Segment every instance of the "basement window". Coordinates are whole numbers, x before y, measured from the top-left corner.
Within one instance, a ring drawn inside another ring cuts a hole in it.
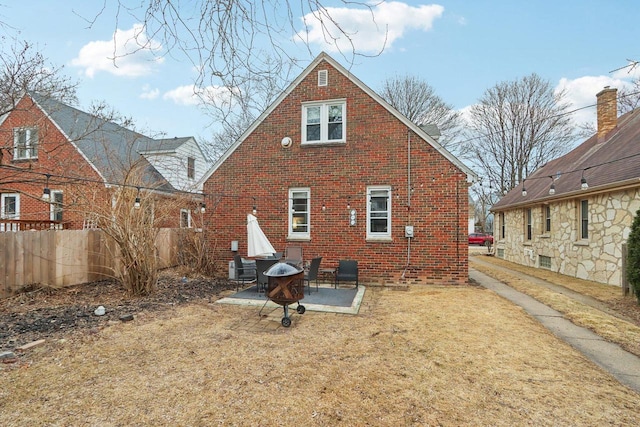
[[[540,268],[551,269],[551,257],[547,256],[539,255],[539,266]]]

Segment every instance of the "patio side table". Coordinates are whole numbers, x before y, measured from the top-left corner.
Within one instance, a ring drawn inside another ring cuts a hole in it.
[[[324,268],[319,268],[318,272],[319,276],[320,276],[326,279],[328,276],[331,284],[335,284],[335,279],[337,267],[326,267]]]

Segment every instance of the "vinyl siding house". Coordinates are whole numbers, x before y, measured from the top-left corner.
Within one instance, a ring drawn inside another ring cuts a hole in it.
[[[321,267],[335,267],[341,259],[357,259],[361,283],[436,283],[459,284],[468,282],[468,185],[477,178],[469,169],[440,145],[422,129],[412,123],[327,54],[322,53],[295,79],[275,101],[218,160],[204,178],[204,192],[207,209],[204,220],[210,249],[223,268],[236,254],[247,256],[246,215],[255,210],[261,227],[277,251],[284,251],[289,246],[301,246],[305,261],[317,256],[323,256]],[[238,242],[238,252],[232,250],[232,242]]]
[[[496,255],[508,261],[539,268],[544,268],[570,276],[621,287],[624,279],[623,264],[624,246],[628,238],[633,219],[640,205],[640,110],[635,110],[617,117],[617,89],[607,87],[597,95],[597,133],[567,154],[548,163],[533,173],[492,207],[495,218]]]
[[[162,201],[180,194],[185,195],[185,206],[168,216],[169,220],[158,226],[175,227],[181,224],[188,226],[191,209],[198,209],[201,199],[201,188],[197,184],[210,165],[194,138],[154,139],[37,93],[26,94],[11,112],[0,120],[1,155],[0,160],[0,209],[1,231],[30,228],[35,224],[40,228],[55,228],[78,229],[92,227],[92,221],[81,203],[108,203],[115,191],[130,180],[132,173],[140,174],[135,184],[141,191],[150,191],[158,196],[154,209],[162,209]]]

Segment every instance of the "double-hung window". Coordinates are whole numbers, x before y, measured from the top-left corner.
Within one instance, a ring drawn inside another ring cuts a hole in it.
[[[191,228],[192,224],[191,211],[187,209],[181,209],[180,214],[180,227],[183,228]]]
[[[549,205],[545,205],[547,206],[544,206],[543,210],[545,217],[545,224],[544,233],[550,233],[551,229],[551,208]]]
[[[532,239],[532,210],[531,208],[527,208],[526,210],[525,208],[525,223],[526,241],[531,241]]]
[[[584,240],[588,239],[589,235],[588,233],[589,217],[588,200],[580,200],[580,216],[579,214],[580,221],[580,239]]]
[[[326,143],[345,142],[346,138],[346,101],[342,100],[335,100],[322,103],[312,102],[303,105],[302,124],[302,143]]]
[[[38,129],[34,127],[30,128],[14,128],[14,159],[18,160],[25,159],[30,159],[37,158],[38,134]]]
[[[55,190],[51,192],[50,217],[51,220],[61,222],[63,219],[63,191]]]
[[[8,193],[2,194],[1,203],[1,214],[1,218],[6,219],[19,219],[20,213],[20,195],[16,193]]]
[[[504,212],[500,212],[499,216],[500,228],[500,238],[503,239],[505,238],[505,214]]]
[[[195,178],[195,158],[191,157],[187,157],[187,176],[190,180]]]
[[[391,239],[391,187],[387,186],[373,186],[367,188],[367,238],[376,239]]]
[[[310,239],[310,188],[291,188],[289,191],[289,204],[288,237],[294,239]]]
[[[19,219],[20,213],[20,195],[17,193],[6,193],[1,195],[0,204],[0,218],[5,219]],[[19,224],[10,224],[0,223],[0,232],[11,231],[19,231]]]

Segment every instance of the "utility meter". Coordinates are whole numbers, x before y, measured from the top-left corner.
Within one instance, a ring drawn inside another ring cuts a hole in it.
[[[408,226],[405,226],[405,237],[409,238],[413,238],[414,236],[414,227],[410,225],[406,225]]]

